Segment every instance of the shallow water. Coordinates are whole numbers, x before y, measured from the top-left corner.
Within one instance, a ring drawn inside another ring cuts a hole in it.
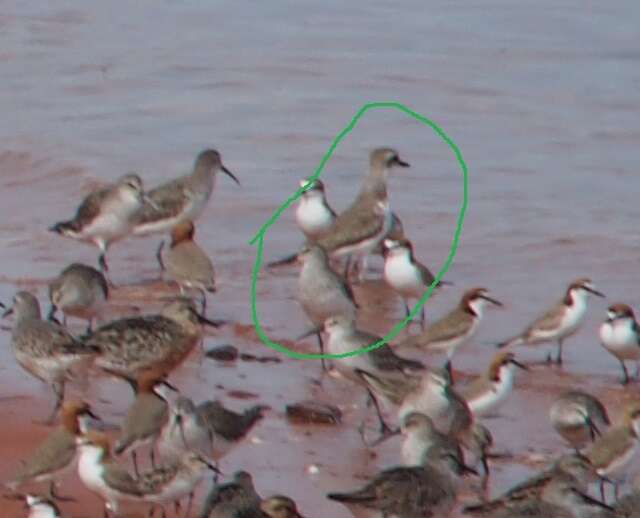
[[[518,378],[518,389],[497,418],[487,421],[499,448],[516,454],[514,461],[496,463],[491,492],[498,492],[528,471],[530,453],[552,455],[563,449],[545,417],[549,402],[562,386],[584,386],[604,398],[616,416],[624,398],[635,396],[638,388],[618,389],[618,364],[599,347],[596,331],[608,303],[622,300],[638,308],[637,277],[637,154],[640,76],[636,1],[516,4],[502,0],[479,3],[423,2],[325,2],[313,6],[294,2],[175,1],[95,4],[69,0],[54,3],[4,2],[1,16],[0,151],[2,276],[0,298],[7,302],[18,287],[35,290],[44,303],[46,282],[72,260],[95,262],[96,251],[46,232],[51,223],[70,216],[79,200],[93,187],[134,169],[151,187],[189,168],[196,153],[209,145],[221,150],[226,165],[242,180],[240,188],[223,177],[197,229],[196,239],[213,255],[221,291],[211,299],[211,313],[235,324],[206,337],[205,347],[229,342],[252,354],[271,354],[252,333],[249,288],[255,250],[247,242],[267,218],[297,188],[297,180],[312,173],[335,136],[364,102],[398,100],[440,124],[459,146],[469,167],[469,204],[457,256],[446,278],[456,283],[427,304],[431,319],[448,310],[468,286],[487,286],[507,307],[487,314],[477,338],[454,362],[465,373],[479,373],[494,351],[490,344],[513,333],[562,294],[569,280],[588,275],[610,298],[592,301],[584,328],[567,343],[565,371],[539,368]],[[176,384],[196,400],[218,397],[238,409],[259,400],[273,408],[254,434],[259,440],[233,452],[221,465],[227,475],[240,468],[253,472],[259,493],[284,492],[297,499],[305,516],[350,516],[346,510],[325,500],[326,491],[359,486],[364,478],[398,460],[398,443],[389,442],[373,456],[362,447],[355,427],[361,418],[363,397],[341,380],[326,379],[317,387],[318,363],[284,358],[280,365],[239,362],[226,368],[194,355],[174,376]],[[422,261],[437,270],[448,254],[462,196],[462,176],[450,149],[430,129],[394,110],[371,111],[339,147],[323,172],[331,204],[343,209],[355,195],[372,146],[393,145],[412,166],[390,179],[391,200]],[[29,423],[49,410],[50,394],[15,365],[5,332],[1,349],[0,413],[9,418],[0,431],[1,481],[47,430]],[[295,299],[295,269],[260,273],[258,288],[260,318],[270,337],[288,343],[307,326]],[[109,255],[114,283],[123,286],[158,277],[154,255],[158,236],[115,244]],[[336,429],[289,426],[283,416],[285,403],[312,397],[343,404],[346,423]],[[372,309],[362,317],[363,326],[384,334],[402,314],[400,304],[380,285],[364,285],[356,294],[372,301]],[[87,396],[105,418],[117,423],[131,398],[127,388],[105,379],[91,388]],[[265,237],[265,258],[287,254],[300,242],[290,209]],[[152,312],[153,284],[137,295],[124,288],[116,292],[114,315],[133,305]],[[70,508],[75,516],[95,515],[99,502],[70,478],[63,491],[82,499]],[[547,347],[521,350],[524,360],[544,358]],[[236,389],[259,395],[252,401],[229,397]]]

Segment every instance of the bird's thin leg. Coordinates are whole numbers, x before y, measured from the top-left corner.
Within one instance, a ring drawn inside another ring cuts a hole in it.
[[[562,365],[563,362],[562,357],[562,353],[563,339],[559,339],[558,342],[558,349],[557,356],[555,362],[558,365]]]
[[[202,296],[201,307],[202,315],[204,316],[206,315],[207,301],[205,289],[199,288],[199,292],[200,292]]]
[[[618,501],[619,497],[619,484],[616,482],[614,482],[614,495],[615,501]]]
[[[384,419],[380,408],[377,400],[371,390],[367,388],[367,394],[368,392],[369,399],[374,406],[377,416],[379,420],[380,428],[380,435],[386,435],[393,432],[387,424]]]
[[[109,269],[106,260],[105,254],[104,252],[99,255],[99,257],[98,261],[101,272],[104,274],[108,273]]]
[[[65,380],[53,382],[52,387],[56,398],[52,412],[50,415],[43,423],[47,425],[52,425],[54,422],[57,414],[62,405],[64,398],[65,384]]]
[[[150,450],[150,457],[152,468],[155,470],[157,468],[155,458],[155,451],[153,447],[153,445]]]
[[[426,321],[425,316],[425,306],[423,305],[421,309],[421,329],[424,330],[425,328]]]
[[[85,334],[88,334],[92,332],[92,328],[93,320],[91,317],[88,321],[88,323],[87,327],[85,331]],[[63,324],[66,325],[66,324],[67,323]]]
[[[606,503],[605,497],[605,493],[604,484],[605,483],[603,479],[601,479],[599,483],[600,487],[600,491],[601,501],[604,503]]]
[[[622,385],[626,385],[629,381],[629,377],[627,369],[625,364],[623,360],[619,360],[623,373],[623,377],[621,381]]]
[[[348,255],[346,260],[343,277],[347,280],[349,279],[349,272],[351,264],[351,255]]]
[[[134,449],[131,452],[131,456],[133,464],[134,469],[134,473],[137,479],[139,476],[139,472],[137,462],[137,455]]]
[[[321,333],[317,333],[317,337],[319,348],[321,354],[324,354],[324,345]],[[321,358],[321,364],[323,373],[324,372],[328,372],[328,369],[324,358]]]
[[[406,299],[402,298],[405,312],[405,317],[407,317],[408,318],[410,314],[410,309]]]

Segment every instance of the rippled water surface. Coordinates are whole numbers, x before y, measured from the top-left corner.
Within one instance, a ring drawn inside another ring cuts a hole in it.
[[[468,286],[487,286],[507,307],[487,314],[477,338],[456,360],[455,365],[465,374],[480,373],[494,352],[491,344],[514,332],[558,297],[571,279],[588,275],[610,298],[592,301],[584,328],[567,343],[564,371],[537,367],[519,378],[518,389],[497,418],[488,420],[499,450],[514,453],[514,460],[496,462],[491,492],[499,492],[530,469],[532,454],[554,455],[563,447],[546,420],[547,405],[562,386],[585,386],[604,398],[617,417],[623,399],[637,394],[637,387],[618,389],[618,364],[599,347],[596,331],[608,303],[621,300],[639,308],[637,235],[640,60],[637,2],[377,2],[262,2],[152,1],[92,3],[64,0],[57,2],[2,2],[0,12],[0,181],[1,299],[7,302],[17,288],[33,289],[45,303],[47,281],[72,260],[95,262],[96,251],[46,232],[51,223],[70,216],[87,191],[128,171],[138,171],[150,187],[189,169],[198,150],[215,146],[242,183],[241,188],[221,177],[212,202],[198,223],[196,238],[215,260],[221,290],[211,300],[211,313],[234,324],[206,337],[205,348],[229,342],[252,354],[269,354],[252,331],[249,289],[255,250],[247,241],[296,186],[299,179],[313,172],[335,136],[364,102],[398,100],[441,125],[459,146],[469,167],[469,206],[455,262],[446,277],[456,284],[427,304],[431,319],[448,310]],[[273,407],[249,444],[222,461],[227,476],[239,469],[251,470],[260,494],[283,492],[296,498],[304,515],[349,517],[347,510],[325,500],[326,491],[356,487],[375,472],[398,461],[399,444],[391,441],[374,454],[364,449],[355,429],[363,414],[363,396],[342,380],[326,378],[317,386],[318,363],[287,359],[276,365],[241,362],[226,368],[195,354],[174,376],[175,383],[197,400],[216,397],[237,409],[261,400]],[[356,194],[370,148],[381,145],[395,146],[412,166],[390,179],[391,201],[423,262],[437,270],[448,254],[462,196],[462,174],[449,147],[430,129],[400,113],[389,109],[370,112],[341,144],[323,173],[330,201],[339,210]],[[0,478],[4,480],[47,430],[30,422],[47,411],[51,394],[17,367],[4,332],[1,358],[0,411],[5,418],[0,434]],[[134,305],[147,312],[157,309],[158,284],[132,285],[159,277],[154,256],[159,237],[115,244],[110,254],[112,277],[117,286],[112,308],[114,316]],[[260,273],[258,291],[260,320],[272,338],[288,343],[308,325],[295,300],[296,269]],[[311,397],[341,404],[346,422],[335,428],[300,428],[284,420],[285,403]],[[382,334],[401,316],[401,305],[381,284],[367,283],[356,294],[368,303],[361,325]],[[87,395],[105,419],[117,424],[131,398],[127,388],[107,379],[92,385]],[[293,250],[300,242],[290,209],[265,237],[265,257],[274,258]],[[78,502],[67,507],[74,516],[95,516],[100,503],[70,476],[62,493],[77,495]],[[520,352],[525,361],[544,358],[546,346]],[[473,499],[473,485],[461,498]]]

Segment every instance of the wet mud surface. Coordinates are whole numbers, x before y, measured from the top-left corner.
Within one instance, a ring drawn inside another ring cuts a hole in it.
[[[48,225],[71,216],[79,200],[94,187],[134,169],[151,187],[189,168],[197,152],[213,145],[242,183],[241,188],[221,177],[211,202],[196,226],[196,240],[213,256],[220,290],[209,298],[208,315],[230,323],[204,337],[204,350],[231,343],[242,354],[279,357],[282,362],[214,361],[196,349],[170,380],[196,401],[217,398],[237,411],[259,402],[271,407],[248,441],[221,461],[225,477],[242,468],[252,473],[259,494],[285,493],[297,500],[303,516],[347,518],[348,510],[325,499],[325,493],[359,486],[376,472],[399,462],[399,440],[390,440],[374,451],[364,447],[356,428],[366,415],[373,435],[376,423],[364,407],[365,395],[343,380],[320,375],[320,362],[293,360],[263,346],[253,330],[249,293],[255,249],[247,243],[259,227],[316,167],[334,137],[365,101],[398,100],[439,123],[460,147],[469,167],[469,206],[458,253],[446,278],[455,283],[426,303],[428,320],[447,312],[468,287],[485,286],[506,308],[487,312],[476,338],[453,360],[458,380],[482,372],[495,352],[493,344],[519,331],[530,319],[560,297],[570,280],[588,275],[609,298],[591,301],[583,328],[566,343],[564,369],[536,364],[517,377],[517,388],[497,416],[484,421],[495,437],[495,450],[512,455],[494,462],[488,494],[497,494],[566,448],[547,422],[549,404],[563,388],[582,388],[601,398],[615,420],[625,401],[638,395],[638,384],[620,388],[618,363],[601,348],[596,335],[608,304],[619,301],[639,308],[637,216],[637,155],[640,71],[633,1],[607,5],[592,2],[588,12],[572,1],[550,14],[541,3],[525,6],[497,0],[478,6],[437,2],[427,11],[422,3],[347,5],[331,1],[307,7],[292,1],[263,4],[151,1],[90,6],[71,0],[48,5],[5,4],[1,14],[0,155],[0,300],[7,302],[18,288],[31,290],[46,304],[46,283],[73,260],[95,264],[97,251],[47,232]],[[462,176],[448,147],[425,127],[394,111],[370,112],[336,152],[323,173],[330,204],[342,210],[356,194],[372,146],[394,145],[413,166],[390,178],[391,202],[422,261],[437,271],[448,254],[462,195]],[[50,391],[20,369],[12,357],[9,332],[0,333],[0,481],[5,481],[49,430],[32,422],[50,411]],[[105,318],[156,311],[175,290],[161,282],[154,255],[160,236],[115,243],[108,256],[115,290]],[[296,301],[296,267],[259,272],[257,311],[269,337],[289,347],[315,352],[315,341],[293,342],[309,325]],[[402,315],[402,303],[379,281],[381,261],[373,260],[372,280],[356,287],[361,327],[384,335]],[[133,398],[127,385],[102,377],[85,387],[71,385],[70,393],[87,398],[107,423],[117,426]],[[337,405],[343,415],[338,425],[298,425],[286,420],[286,405],[307,399]],[[291,253],[301,242],[290,208],[265,237],[265,260]],[[68,517],[99,517],[102,503],[70,473],[59,488],[78,501],[62,505]],[[522,362],[544,360],[550,346],[515,349]],[[464,503],[478,499],[478,481],[470,481],[459,496]],[[2,516],[21,516],[21,503],[2,501]],[[142,516],[143,508],[130,507],[130,516]],[[443,357],[420,358],[439,366]],[[81,333],[84,324],[74,321],[71,329]]]

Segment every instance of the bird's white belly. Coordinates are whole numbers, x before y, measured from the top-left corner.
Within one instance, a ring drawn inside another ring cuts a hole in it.
[[[417,296],[422,291],[424,287],[416,269],[403,258],[399,260],[391,258],[386,261],[384,269],[384,274],[385,278],[390,285],[399,292],[408,296]]]
[[[640,346],[637,341],[637,337],[628,325],[618,325],[606,323],[600,327],[600,338],[603,346],[610,352],[617,357],[624,360],[636,360],[640,359]]]
[[[500,383],[493,383],[491,389],[467,402],[472,413],[477,417],[484,415],[494,410],[506,399],[512,388],[512,383],[506,380]]]
[[[333,222],[333,217],[331,213],[324,204],[321,199],[301,200],[296,213],[296,220],[299,227],[306,236],[315,236],[327,230]]]

